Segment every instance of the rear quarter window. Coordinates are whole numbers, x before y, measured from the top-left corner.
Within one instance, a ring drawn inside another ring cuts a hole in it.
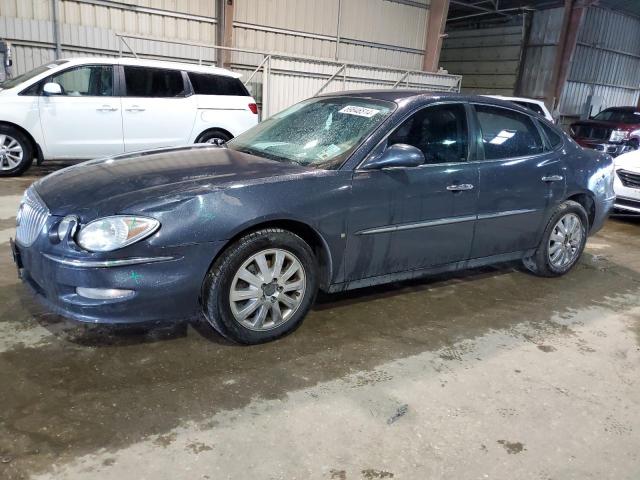
[[[515,103],[521,106],[539,114],[543,116],[545,115],[545,114],[542,108],[539,104],[527,102],[519,101],[517,101],[513,103]]]
[[[216,95],[239,96],[249,96],[248,91],[240,80],[236,78],[227,76],[211,74],[189,72],[188,75],[195,94],[200,95]]]
[[[549,145],[551,149],[555,149],[563,144],[563,137],[551,127],[545,123],[541,121],[538,122],[542,129],[548,141]]]

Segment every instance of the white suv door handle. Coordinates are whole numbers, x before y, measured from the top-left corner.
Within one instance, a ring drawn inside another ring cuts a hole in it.
[[[454,191],[452,192],[471,190],[475,187],[471,184],[453,184],[455,185],[450,185],[446,187],[448,191]]]
[[[134,105],[130,107],[125,110],[132,112],[136,112],[145,111],[146,109],[137,105]]]
[[[563,180],[563,176],[559,175],[551,175],[549,176],[544,176],[540,179],[544,182],[556,182],[561,181]]]
[[[103,106],[96,109],[98,111],[117,111],[118,109],[119,108],[108,105],[103,105]]]

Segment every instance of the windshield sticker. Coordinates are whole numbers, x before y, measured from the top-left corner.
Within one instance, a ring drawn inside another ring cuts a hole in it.
[[[371,118],[381,111],[380,110],[358,106],[348,105],[339,110],[339,113],[354,115],[369,118]]]

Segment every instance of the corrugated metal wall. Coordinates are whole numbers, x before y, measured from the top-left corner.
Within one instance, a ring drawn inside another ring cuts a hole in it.
[[[590,7],[585,13],[579,29],[576,49],[572,57],[567,79],[559,103],[559,115],[567,121],[587,114],[589,104],[593,102],[601,108],[629,105],[637,105],[640,91],[640,19],[602,8]],[[534,12],[526,49],[520,95],[537,98],[543,98],[550,82],[562,23],[564,9],[558,8]],[[599,109],[590,113],[596,114]]]
[[[59,7],[61,30],[61,41],[64,56],[100,55],[111,56],[118,52],[119,45],[115,33],[128,33],[172,40],[198,42],[211,44],[215,43],[217,23],[214,0],[134,0],[129,2],[108,0],[60,0]],[[0,36],[12,42],[15,52],[16,75],[54,58],[51,0],[0,0]],[[130,44],[137,52],[151,57],[166,58],[196,62],[198,53],[197,49],[184,46],[133,40]],[[210,51],[208,61],[215,61],[214,51]]]
[[[402,70],[354,65],[342,64],[335,62],[310,62],[289,57],[281,58],[274,55],[270,65],[271,73],[267,87],[269,99],[268,109],[260,98],[261,88],[264,81],[262,72],[254,77],[256,81],[250,88],[268,116],[272,115],[297,102],[313,96],[322,88],[322,93],[350,90],[378,88],[390,88],[400,81],[398,87],[418,88],[433,91],[459,91],[459,77],[425,72],[412,72],[408,74]],[[234,70],[245,73],[245,79],[251,73],[239,64]],[[331,82],[327,83],[336,72],[340,72]]]
[[[234,16],[234,46],[272,52],[309,56],[420,70],[422,65],[429,5],[428,0],[416,0],[405,3],[392,0],[236,0]],[[119,50],[115,32],[173,40],[215,44],[217,24],[214,0],[135,0],[130,2],[110,0],[60,0],[59,19],[62,25],[61,38],[65,55],[112,54]],[[0,36],[9,40],[16,46],[16,71],[20,73],[52,58],[50,50],[53,39],[51,0],[0,0]],[[131,45],[137,53],[150,56],[198,61],[196,48],[133,40]],[[202,59],[210,62],[216,59],[210,56]]]
[[[516,84],[522,49],[523,33],[522,18],[518,17],[513,24],[505,26],[448,30],[443,45],[441,56],[441,66],[453,74],[463,75],[462,90],[471,93],[513,95]]]
[[[238,47],[343,60],[412,69],[420,69],[422,65],[429,1],[421,0],[404,3],[391,0],[236,0],[234,16],[234,44]]]
[[[255,75],[249,87],[268,116],[300,100],[314,95],[330,77],[342,68],[340,75],[324,91],[361,88],[390,87],[402,79],[402,85],[440,91],[459,90],[459,77],[407,71],[422,68],[429,2],[425,0],[402,1],[398,0],[235,0],[232,44],[236,47],[258,52],[233,52],[225,55],[224,64],[248,77],[265,58],[265,54],[271,54],[269,82],[261,71]],[[218,24],[214,0],[136,0],[132,3],[112,0],[59,0],[59,15],[63,56],[115,56],[121,47],[116,33],[128,34],[139,38],[127,38],[127,42],[139,56],[208,63],[216,61],[215,41]],[[15,48],[16,75],[55,58],[51,0],[0,0],[0,36],[12,42]],[[171,41],[188,42],[192,45],[171,44]],[[344,65],[356,61],[359,65]]]
[[[587,10],[579,33],[576,47],[568,77],[560,102],[560,111],[563,116],[579,116],[585,113],[589,98],[593,97],[594,103],[604,108],[614,106],[634,106],[638,104],[640,89],[640,19],[605,9],[592,7]]]
[[[551,79],[563,18],[564,8],[557,8],[533,12],[526,48],[525,47],[523,66],[521,73],[520,84],[518,95],[533,98],[543,99]]]

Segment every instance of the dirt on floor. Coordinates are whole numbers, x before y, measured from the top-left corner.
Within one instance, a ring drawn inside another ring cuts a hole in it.
[[[614,218],[589,242],[583,259],[569,275],[556,279],[536,278],[512,264],[334,295],[322,295],[301,328],[287,338],[261,346],[239,347],[221,340],[202,321],[149,330],[116,329],[78,325],[42,310],[20,283],[10,257],[8,238],[13,235],[16,208],[25,186],[60,164],[50,164],[47,168],[35,167],[21,179],[0,179],[0,478],[13,479],[388,479],[640,479],[640,219]]]

